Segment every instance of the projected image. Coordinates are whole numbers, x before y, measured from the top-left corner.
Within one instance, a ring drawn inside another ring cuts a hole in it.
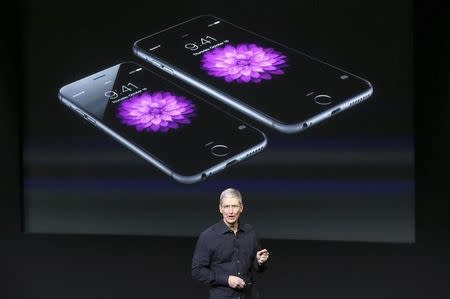
[[[240,220],[257,228],[261,239],[414,243],[415,201],[412,44],[409,8],[401,5],[392,19],[378,22],[383,10],[362,11],[355,8],[352,15],[362,15],[364,20],[356,26],[346,7],[336,6],[340,13],[322,8],[315,14],[280,11],[269,19],[257,15],[253,17],[230,8],[220,18],[205,16],[186,22],[179,16],[154,14],[154,18],[136,18],[135,10],[124,11],[118,23],[114,19],[80,25],[70,20],[58,28],[59,34],[46,35],[48,23],[57,24],[65,13],[39,4],[40,10],[31,10],[23,16],[23,56],[23,165],[24,231],[29,233],[138,235],[173,237],[196,237],[209,224],[217,223],[221,216],[218,208],[220,191],[231,187],[241,191],[246,211]],[[118,11],[107,5],[101,8],[104,15],[113,15]],[[56,45],[37,50],[31,45]],[[147,56],[139,56],[136,45],[145,52]]]
[[[135,95],[126,101],[121,102],[118,109],[117,115],[124,124],[135,127],[137,131],[156,132],[166,132],[191,123],[191,119],[195,116],[196,106],[189,100],[182,96],[178,96],[170,92],[159,91],[151,93],[147,92]]]
[[[216,77],[221,77],[227,82],[250,83],[259,83],[265,80],[270,80],[275,76],[282,75],[285,73],[283,69],[287,67],[287,56],[272,48],[265,48],[254,44],[242,43],[235,46],[229,44],[224,47],[218,47],[211,51],[205,53],[202,58],[202,68],[207,71],[209,75]]]

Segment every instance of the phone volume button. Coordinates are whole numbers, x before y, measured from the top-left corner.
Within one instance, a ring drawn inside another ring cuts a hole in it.
[[[168,73],[172,75],[173,75],[174,71],[173,73],[173,70],[167,67],[163,66],[163,68],[162,69]]]
[[[90,118],[86,119],[95,126],[96,125],[96,121]]]
[[[96,125],[96,121],[87,115],[85,114],[83,114],[83,116],[86,120],[94,125]]]

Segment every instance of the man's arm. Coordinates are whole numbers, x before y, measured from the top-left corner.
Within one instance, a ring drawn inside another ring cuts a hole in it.
[[[269,253],[266,249],[262,249],[260,245],[259,239],[257,238],[255,233],[255,244],[256,252],[253,264],[253,268],[257,271],[260,272],[264,272],[267,268],[267,261],[269,257]]]
[[[210,268],[211,264],[211,259],[212,253],[209,248],[207,242],[208,241],[204,234],[201,234],[197,242],[192,261],[192,274],[193,278],[197,280],[206,284],[213,285],[223,285],[228,286],[228,275],[215,271]]]
[[[267,262],[269,255],[268,251],[265,249],[263,249],[257,252],[255,257],[253,266],[256,271],[261,272],[265,271],[267,268]]]

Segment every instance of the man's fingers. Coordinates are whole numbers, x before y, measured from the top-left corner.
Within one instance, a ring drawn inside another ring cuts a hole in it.
[[[256,256],[258,264],[260,264],[264,263],[268,260],[269,256],[269,253],[267,249],[263,249],[259,251],[258,250]]]
[[[259,264],[261,264],[267,261],[269,257],[269,251],[268,253],[267,249],[263,249],[257,252],[257,259]]]
[[[239,279],[238,284],[240,288],[246,287],[245,286],[245,281],[243,279]]]
[[[259,251],[256,253],[259,255],[265,254],[269,254],[268,253],[267,249],[263,249]]]
[[[236,288],[244,288],[245,286],[245,281],[241,278],[237,277],[233,277],[233,281],[232,284],[230,284],[231,287]]]

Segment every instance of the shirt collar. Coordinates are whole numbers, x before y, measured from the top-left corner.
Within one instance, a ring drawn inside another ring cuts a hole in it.
[[[219,227],[219,232],[222,234],[224,234],[231,231],[232,232],[231,230],[225,223],[222,218],[222,220],[218,223]],[[238,222],[238,231],[240,231],[244,232],[245,231],[244,227],[246,226],[242,223],[241,225],[241,222]]]

